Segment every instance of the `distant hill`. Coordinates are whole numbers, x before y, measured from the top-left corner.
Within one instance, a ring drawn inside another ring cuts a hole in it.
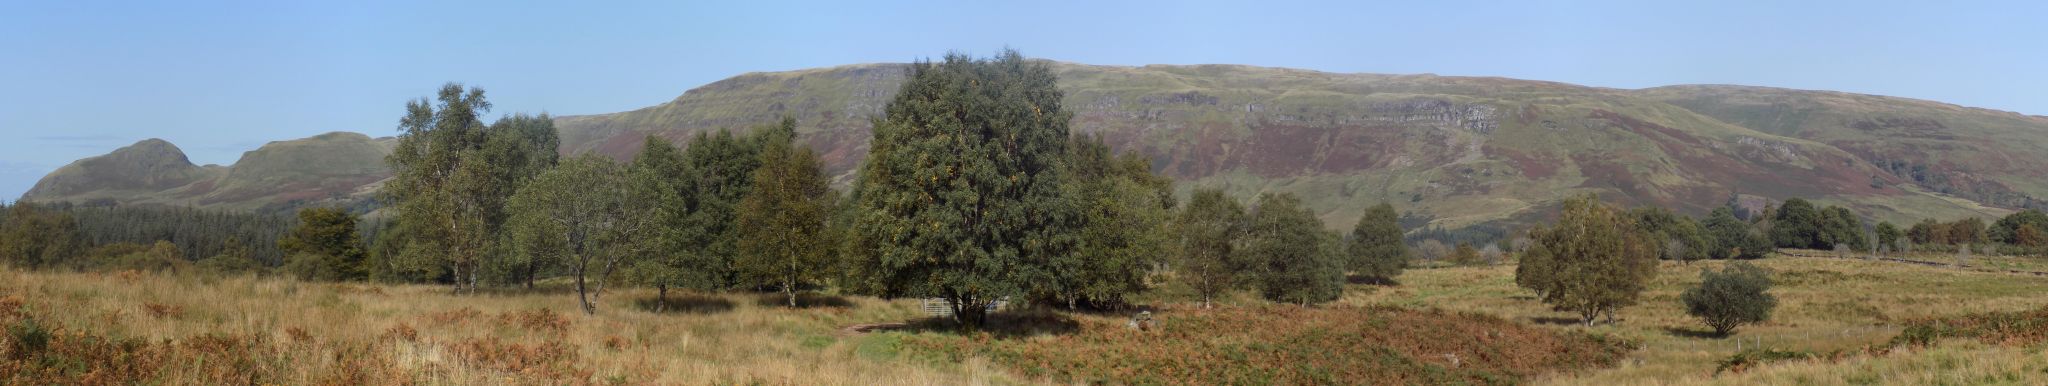
[[[1246,199],[1261,192],[1289,191],[1301,194],[1331,227],[1348,227],[1365,207],[1384,200],[1411,214],[1410,220],[1448,227],[1528,222],[1568,195],[1589,191],[1626,203],[1663,205],[1698,214],[1736,199],[1751,203],[1797,196],[1852,206],[1868,216],[1899,222],[1921,217],[1993,216],[2021,207],[2040,207],[2048,193],[2048,118],[1893,97],[1738,86],[1679,86],[1626,90],[1502,78],[1356,74],[1231,65],[1125,67],[1054,63],[1077,131],[1103,134],[1113,146],[1149,156],[1155,169],[1182,182],[1180,188],[1223,187]],[[816,149],[839,184],[849,183],[866,152],[871,118],[879,114],[906,75],[904,64],[868,64],[785,72],[744,74],[692,89],[672,101],[628,112],[556,118],[566,154],[593,151],[624,159],[652,134],[684,142],[696,132],[769,123],[787,114],[799,120],[800,141]],[[193,170],[187,162],[149,168],[79,165],[126,152],[81,161],[53,174],[23,199],[34,201],[104,199],[245,208],[358,197],[386,173],[365,136],[342,141],[328,135],[307,140],[320,146],[266,145],[226,171]],[[150,177],[102,181],[115,175]]]
[[[102,156],[83,159],[61,168],[41,180],[20,199],[33,202],[65,201],[83,204],[158,204],[246,210],[276,210],[312,204],[351,205],[365,201],[375,183],[391,175],[382,159],[391,152],[390,139],[377,140],[359,133],[335,132],[297,140],[272,142],[244,154],[233,166],[193,166],[180,149],[166,141],[151,138]]]

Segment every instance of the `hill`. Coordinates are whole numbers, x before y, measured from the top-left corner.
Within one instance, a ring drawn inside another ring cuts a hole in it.
[[[382,159],[391,151],[389,140],[378,140],[359,133],[337,132],[302,139],[272,142],[244,154],[233,166],[194,166],[176,146],[159,139],[145,140],[105,155],[75,161],[48,175],[22,197],[22,201],[43,202],[63,201],[91,205],[118,204],[157,204],[261,211],[287,208],[310,204],[353,204],[366,200],[375,183],[391,175]]]
[[[1243,198],[1270,191],[1299,192],[1330,226],[1348,226],[1366,206],[1386,200],[1419,220],[1450,228],[1526,222],[1568,195],[1592,191],[1629,204],[1658,204],[1697,215],[1737,197],[1779,199],[1798,196],[1855,207],[1867,216],[1899,222],[1925,217],[1992,216],[2020,207],[2043,207],[2048,188],[2042,176],[2048,153],[2048,119],[1908,99],[1830,92],[1727,86],[1681,86],[1625,90],[1503,78],[1356,74],[1231,65],[1103,66],[1053,62],[1077,131],[1103,134],[1113,146],[1150,157],[1155,169],[1182,182],[1179,188],[1222,187]],[[799,120],[800,142],[817,149],[836,183],[848,184],[866,152],[870,126],[907,74],[905,64],[867,64],[784,72],[745,74],[697,87],[666,103],[621,113],[557,117],[565,153],[594,151],[624,159],[651,134],[683,142],[698,131],[748,128],[787,115]],[[145,172],[165,182],[147,186],[80,182],[100,179],[67,166],[44,181],[90,188],[37,189],[23,199],[42,201],[106,199],[244,208],[340,197],[369,189],[381,166],[346,166],[350,160],[381,161],[358,149],[346,157],[311,162],[343,169],[291,173],[238,163],[233,168],[264,172]],[[308,162],[270,162],[298,151],[274,143],[253,153],[259,162],[297,170]]]
[[[2006,208],[2041,204],[2029,198],[2048,194],[2020,172],[1962,174],[1953,179],[1916,178],[1893,164],[1898,158],[1819,133],[1854,130],[1856,123],[1911,117],[1962,126],[1944,135],[2019,148],[2048,139],[2048,124],[2037,117],[1896,98],[1758,88],[1704,86],[1622,90],[1513,79],[1416,75],[1339,74],[1302,70],[1226,65],[1120,67],[1053,63],[1079,131],[1104,134],[1116,148],[1144,153],[1160,171],[1182,182],[1181,188],[1223,187],[1244,198],[1266,191],[1292,191],[1303,195],[1329,225],[1349,225],[1367,205],[1385,200],[1446,228],[1528,219],[1567,195],[1590,191],[1633,204],[1658,204],[1699,215],[1740,195],[1776,199],[1798,196],[1853,206],[1871,216],[1886,220],[2002,214]],[[595,151],[626,157],[650,134],[681,141],[695,132],[767,123],[787,113],[802,122],[802,141],[818,149],[839,182],[848,183],[866,150],[870,117],[879,114],[905,75],[905,64],[871,64],[786,72],[745,74],[693,89],[671,102],[627,112],[559,118],[566,152]],[[1841,95],[1865,101],[1859,104],[1818,104],[1807,114],[1842,118],[1806,122],[1826,129],[1790,130],[1769,120],[1749,119],[1709,97],[1717,93],[1740,95]],[[1969,157],[1967,147],[1918,147],[1921,161]],[[1954,187],[1960,181],[1990,181],[1992,194],[1973,194]],[[2013,151],[2010,157],[2048,162],[2048,155]],[[1987,161],[1946,170],[1993,170]],[[1986,121],[2004,126],[1979,128]]]

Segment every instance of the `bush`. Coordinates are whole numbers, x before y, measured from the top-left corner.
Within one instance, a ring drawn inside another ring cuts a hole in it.
[[[51,332],[46,328],[42,326],[33,318],[24,318],[7,328],[8,340],[12,344],[7,353],[16,358],[26,358],[45,350],[52,336]]]
[[[1745,263],[1737,262],[1720,271],[1702,270],[1702,283],[1697,287],[1688,289],[1681,295],[1689,314],[1700,318],[1719,335],[1726,336],[1739,326],[1767,320],[1776,304],[1775,297],[1766,293],[1772,285],[1768,270]]]

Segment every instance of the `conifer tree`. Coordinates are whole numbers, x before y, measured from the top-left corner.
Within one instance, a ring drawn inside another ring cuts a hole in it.
[[[286,270],[305,280],[338,281],[361,280],[367,277],[364,261],[365,254],[358,234],[356,217],[339,208],[306,208],[298,212],[299,224],[277,242],[287,257]]]

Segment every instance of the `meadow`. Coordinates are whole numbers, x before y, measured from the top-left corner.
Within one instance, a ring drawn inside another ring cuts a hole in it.
[[[1684,313],[1677,294],[1698,281],[1698,272],[1727,262],[1664,263],[1639,305],[1620,310],[1616,323],[1583,328],[1567,314],[1552,311],[1512,284],[1513,265],[1409,270],[1395,286],[1352,284],[1341,301],[1314,308],[1268,304],[1241,293],[1206,311],[1180,301],[1170,289],[1144,299],[1161,321],[1151,332],[1128,329],[1128,313],[1013,312],[1001,315],[1002,327],[966,334],[925,320],[916,300],[813,295],[791,310],[774,294],[674,294],[659,303],[650,289],[606,292],[598,316],[577,314],[574,294],[555,288],[451,296],[444,286],[315,283],[275,278],[0,270],[0,325],[8,326],[0,368],[9,384],[982,384],[1109,383],[1171,384],[1197,380],[1236,383],[1524,383],[1570,385],[1666,384],[2048,384],[2048,357],[2041,353],[2036,324],[2018,324],[2021,334],[1933,337],[1927,346],[1892,346],[1902,332],[1937,319],[2048,308],[2048,278],[1877,261],[1778,256],[1753,262],[1775,271],[1779,305],[1771,320],[1721,338]],[[1814,359],[1763,362],[1722,371],[1730,355],[1759,348],[1818,354]],[[899,322],[856,332],[849,326]]]

